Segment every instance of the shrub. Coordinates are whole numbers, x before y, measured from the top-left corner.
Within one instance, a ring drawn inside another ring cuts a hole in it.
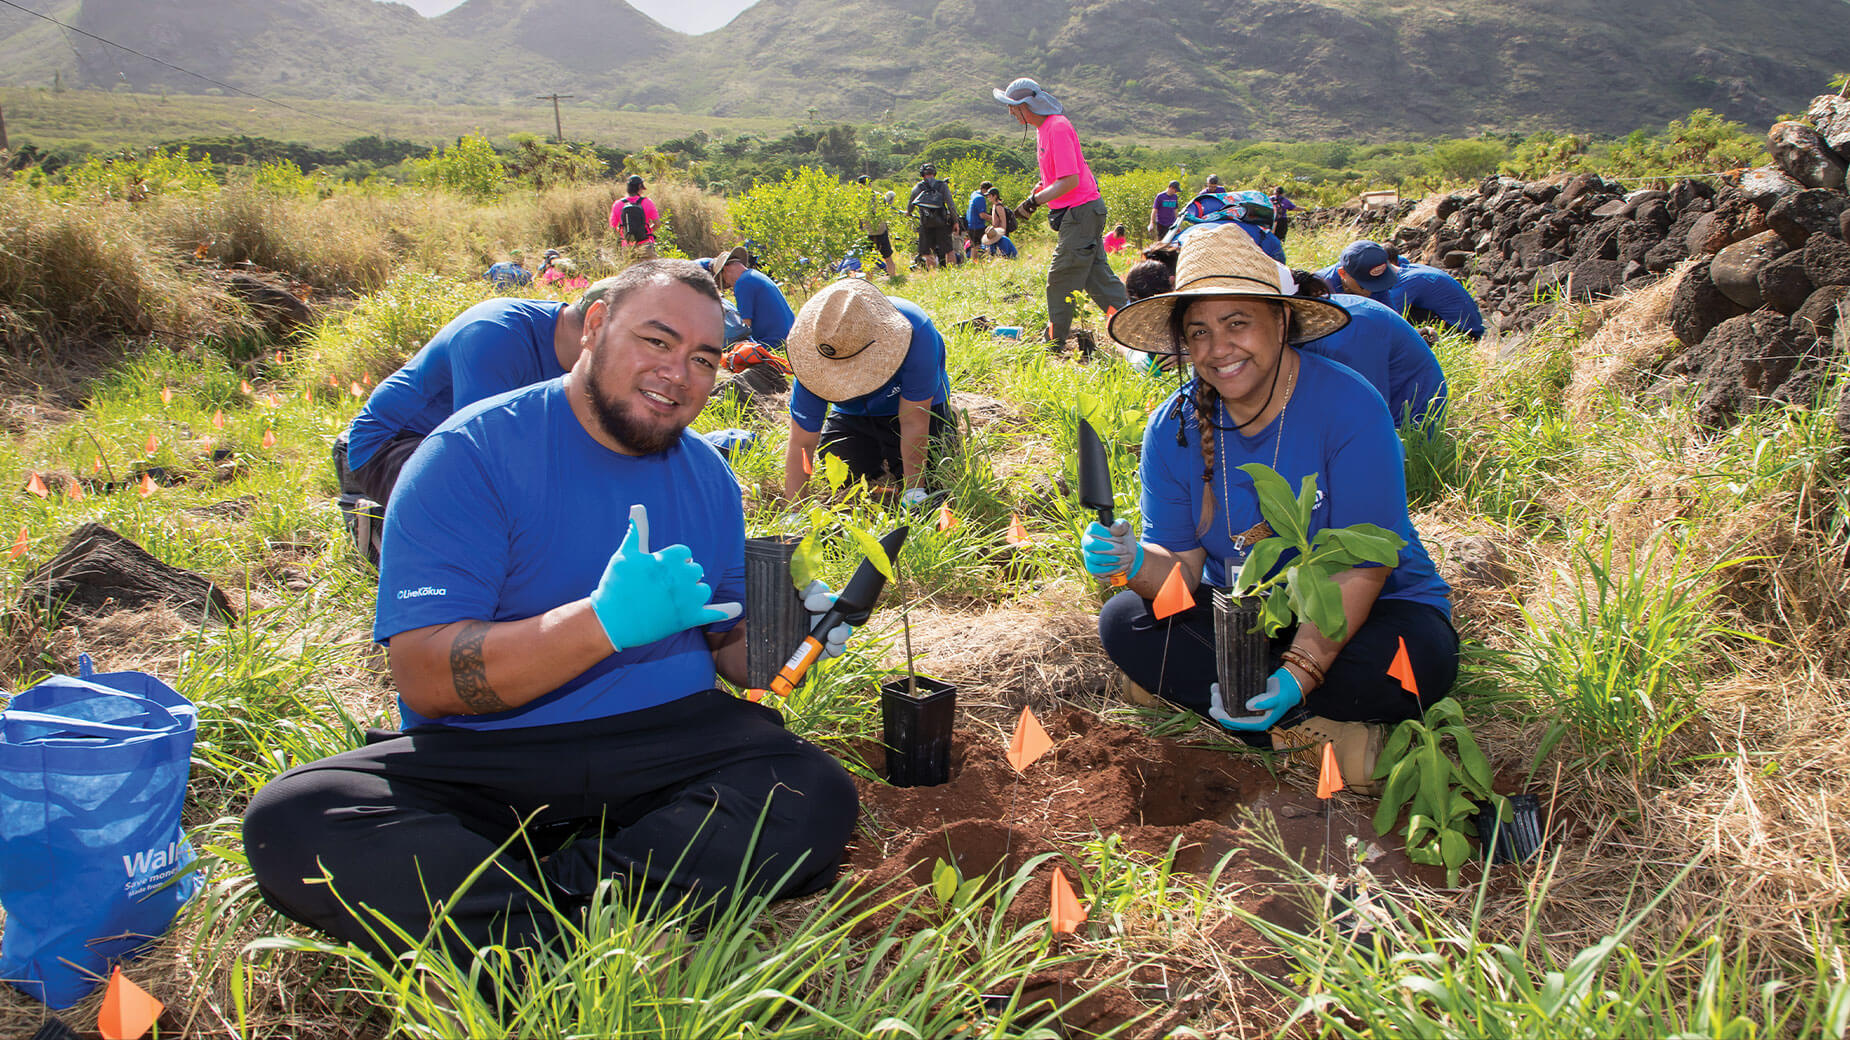
[[[822,277],[832,264],[866,240],[859,224],[860,196],[823,170],[806,167],[785,175],[781,181],[760,184],[730,205],[734,227],[755,243],[755,250],[768,274],[781,281],[800,281],[806,285]]]
[[[683,255],[690,257],[713,256],[733,243],[739,235],[728,214],[725,201],[684,180],[669,179],[655,183],[649,192],[663,215],[663,229],[658,227],[658,239]]]
[[[487,201],[496,198],[505,187],[506,167],[488,140],[480,135],[470,134],[460,138],[455,146],[447,149],[433,149],[429,157],[414,164],[419,182],[438,187],[477,201]]]

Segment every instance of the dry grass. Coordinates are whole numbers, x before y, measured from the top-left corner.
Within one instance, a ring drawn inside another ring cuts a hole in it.
[[[1012,602],[979,609],[914,608],[911,635],[919,653],[920,670],[960,686],[962,709],[1000,707],[1010,716],[1025,704],[1039,711],[1051,711],[1060,700],[1097,707],[1113,696],[1118,674],[1098,642],[1095,593],[1067,580]],[[988,692],[1002,698],[993,704],[978,699]]]
[[[738,237],[732,226],[725,202],[693,184],[676,180],[665,180],[649,186],[648,192],[657,204],[669,226],[667,237],[684,256],[695,258],[716,256],[721,250],[736,244]]]

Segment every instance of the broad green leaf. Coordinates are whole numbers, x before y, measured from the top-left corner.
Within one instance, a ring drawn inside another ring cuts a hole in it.
[[[1292,623],[1293,617],[1288,589],[1282,584],[1274,587],[1264,601],[1261,621],[1267,634],[1273,635]]]
[[[890,581],[894,579],[893,563],[875,536],[864,528],[844,520],[843,525],[858,548],[867,559],[872,562],[877,570]]]
[[[1455,698],[1442,698],[1424,710],[1426,725],[1430,728],[1436,728],[1443,723],[1454,723],[1462,725],[1464,723],[1462,706]]]
[[[1438,852],[1430,845],[1416,845],[1409,844],[1406,851],[1410,860],[1417,864],[1439,866],[1443,865]]]
[[[947,907],[953,904],[961,880],[960,873],[954,865],[939,858],[934,864],[932,872],[932,883],[933,891],[940,904]]]
[[[1234,587],[1243,593],[1251,590],[1262,583],[1288,545],[1284,539],[1274,536],[1262,540],[1252,547],[1234,582]]]
[[[1096,394],[1081,391],[1076,397],[1076,410],[1079,418],[1089,422],[1103,437],[1108,435],[1101,428],[1099,415],[1102,405],[1100,398]]]
[[[1439,838],[1442,859],[1448,870],[1455,870],[1469,857],[1470,846],[1467,837],[1457,830],[1445,829],[1440,831]]]
[[[1286,540],[1287,544],[1307,552],[1309,548],[1308,524],[1301,520],[1297,501],[1291,492],[1288,482],[1268,466],[1257,463],[1248,463],[1237,467],[1249,475],[1253,482],[1263,517],[1276,534]]]
[[[1395,727],[1379,755],[1373,778],[1378,779],[1386,775],[1388,771],[1399,763],[1410,746],[1417,730],[1422,728],[1416,720],[1406,720]]]
[[[1454,790],[1447,813],[1447,821],[1456,821],[1462,819],[1468,820],[1477,813],[1477,805],[1464,790]]]
[[[838,455],[832,452],[823,456],[823,466],[825,478],[831,490],[839,490],[847,480],[850,474],[849,465]]]
[[[791,563],[791,579],[799,591],[821,577],[825,561],[818,535],[814,531],[805,535],[793,552]]]
[[[1292,569],[1286,582],[1290,597],[1290,605],[1300,621],[1312,623],[1325,637],[1339,643],[1347,639],[1348,633],[1340,588],[1320,566],[1311,563]]]
[[[1481,799],[1491,796],[1492,778],[1490,767],[1486,757],[1468,729],[1456,727],[1451,734],[1458,748],[1459,762],[1468,785]]]
[[[1385,835],[1391,831],[1405,803],[1412,792],[1417,778],[1417,772],[1411,760],[1403,759],[1391,770],[1373,821],[1377,835]]]
[[[1420,749],[1417,757],[1421,770],[1420,788],[1422,795],[1431,796],[1434,814],[1442,810],[1450,790],[1449,778],[1452,770],[1441,749],[1430,744]]]
[[[1301,479],[1300,488],[1297,498],[1298,517],[1301,528],[1306,532],[1310,530],[1316,497],[1317,473],[1309,473]]]
[[[1390,530],[1371,524],[1359,524],[1344,528],[1329,528],[1319,532],[1320,536],[1326,534],[1347,553],[1351,564],[1365,562],[1376,563],[1391,567],[1399,564],[1399,551],[1408,544],[1401,536]]]

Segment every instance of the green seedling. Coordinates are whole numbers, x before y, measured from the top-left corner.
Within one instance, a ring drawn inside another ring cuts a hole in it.
[[[1399,724],[1379,757],[1374,778],[1387,780],[1373,824],[1379,836],[1392,830],[1405,807],[1409,817],[1404,837],[1407,854],[1416,863],[1445,866],[1448,885],[1457,885],[1459,870],[1470,854],[1470,839],[1477,836],[1473,818],[1478,809],[1473,799],[1493,801],[1501,820],[1509,819],[1507,799],[1492,793],[1489,763],[1463,720],[1463,710],[1455,699],[1444,699],[1425,710],[1423,717]],[[1456,749],[1456,759],[1446,754],[1445,743],[1449,740]]]

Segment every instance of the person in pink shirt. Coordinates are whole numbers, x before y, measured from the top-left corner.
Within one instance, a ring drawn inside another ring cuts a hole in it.
[[[614,202],[609,225],[618,232],[620,244],[635,250],[634,258],[638,260],[654,259],[656,254],[655,228],[659,220],[659,212],[654,202],[643,194],[644,182],[640,176],[631,174],[626,183],[626,195]]]
[[[1103,241],[1104,250],[1108,254],[1117,252],[1125,248],[1128,241],[1126,227],[1121,223],[1116,225],[1112,231],[1104,236]]]
[[[1073,316],[1072,292],[1083,291],[1105,312],[1127,304],[1124,287],[1107,262],[1103,236],[1107,212],[1095,178],[1083,156],[1076,130],[1063,113],[1063,105],[1033,80],[1021,78],[991,93],[1024,125],[1036,127],[1040,181],[1015,212],[1024,219],[1042,204],[1050,208],[1049,222],[1059,237],[1049,265],[1046,293],[1051,339],[1056,349],[1063,349]]]

